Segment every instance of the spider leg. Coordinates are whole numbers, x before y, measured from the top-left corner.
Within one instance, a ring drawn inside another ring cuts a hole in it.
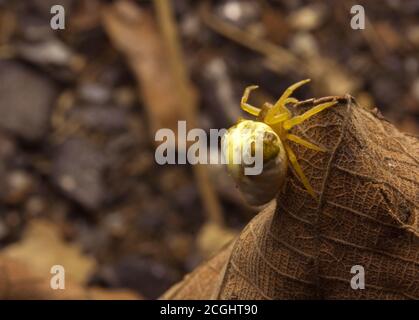
[[[247,103],[248,97],[249,99],[250,92],[258,87],[257,85],[247,86],[246,88],[241,99],[241,108],[245,111],[252,115],[257,116],[258,116],[261,110],[258,108],[251,105]]]
[[[269,125],[273,125],[284,121],[289,119],[289,114],[287,113],[282,113],[275,115],[265,119],[265,122]]]
[[[311,117],[327,108],[328,108],[337,104],[337,101],[332,101],[334,102],[330,102],[318,105],[307,111],[301,115],[295,117],[288,120],[284,121],[284,130],[288,130],[297,125],[310,118]]]
[[[325,149],[318,146],[297,136],[292,134],[287,134],[285,138],[296,143],[304,146],[307,148],[318,151],[323,152],[327,151]]]
[[[281,114],[268,114],[266,118],[265,117],[265,122],[269,124],[276,124],[284,121],[289,119],[291,115],[291,114],[288,109],[284,107]],[[299,102],[298,100],[292,97],[290,97],[284,100],[284,106],[289,103],[295,104]],[[271,109],[273,108],[273,104],[266,103],[270,108]]]
[[[277,101],[270,110],[270,111],[265,118],[267,122],[273,121],[272,120],[278,113],[282,114],[283,113],[287,113],[290,119],[291,115],[292,116],[291,112],[284,106],[288,103],[294,103],[294,104],[299,101],[298,100],[289,96],[299,87],[312,80],[306,79],[294,84],[287,88],[280,98]]]
[[[291,97],[290,97],[286,99],[285,98],[284,105],[288,105],[286,104],[291,103],[295,105],[295,104],[299,102],[298,99]]]
[[[300,180],[301,181],[308,192],[313,198],[316,198],[314,191],[311,186],[307,178],[304,174],[302,169],[298,162],[295,154],[289,146],[285,143],[284,146],[288,156],[288,158],[290,162],[297,174]]]
[[[298,88],[307,83],[311,81],[311,79],[305,79],[294,84],[287,88],[282,95],[275,104],[274,107],[275,108],[280,108],[284,106],[285,104],[285,100]]]

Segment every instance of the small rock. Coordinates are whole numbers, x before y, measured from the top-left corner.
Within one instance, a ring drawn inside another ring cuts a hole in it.
[[[103,181],[103,175],[106,163],[102,154],[95,146],[84,140],[78,139],[73,139],[67,141],[56,150],[53,162],[53,180],[67,195],[88,209],[97,209],[102,205],[105,199],[105,187]]]
[[[111,89],[98,83],[83,83],[79,86],[78,91],[78,93],[81,99],[89,103],[96,104],[103,104],[109,102],[109,101],[111,97]]]
[[[100,130],[105,132],[112,131],[119,131],[123,130],[127,127],[128,119],[126,112],[122,109],[114,107],[102,106],[87,106],[85,107],[81,107],[74,110],[71,115],[75,120],[83,125],[83,126],[93,130]]]
[[[0,127],[30,141],[39,139],[47,132],[48,128],[51,107],[56,93],[52,83],[48,79],[21,65],[13,62],[0,62]]]
[[[34,180],[32,176],[25,172],[20,170],[16,170],[9,173],[6,168],[2,167],[0,174],[1,179],[0,184],[0,201],[5,203],[14,205],[25,201],[25,200],[34,189]]]
[[[309,5],[298,10],[294,12],[289,16],[288,21],[292,28],[299,30],[309,31],[318,28],[323,22],[325,17],[326,9],[323,4],[312,4],[314,5]]]

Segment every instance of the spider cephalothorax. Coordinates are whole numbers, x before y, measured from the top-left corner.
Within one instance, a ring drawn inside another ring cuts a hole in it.
[[[224,138],[224,151],[226,155],[229,170],[250,203],[255,204],[262,204],[270,200],[277,192],[285,179],[287,168],[289,162],[309,194],[315,197],[315,193],[298,162],[295,154],[289,146],[288,140],[316,151],[325,151],[324,149],[289,132],[290,129],[329,107],[336,105],[336,101],[320,104],[300,115],[294,116],[286,105],[296,105],[298,100],[289,96],[299,87],[311,80],[307,79],[289,86],[275,104],[266,103],[260,108],[254,107],[247,102],[250,92],[259,86],[250,86],[245,89],[241,102],[241,108],[248,113],[256,117],[256,120],[240,120],[238,124],[230,128]],[[233,163],[232,158],[235,152],[241,152],[245,143],[254,143],[259,135],[263,143],[263,162],[264,168],[262,174],[258,176],[245,176],[242,165]],[[273,181],[277,187],[273,187]]]

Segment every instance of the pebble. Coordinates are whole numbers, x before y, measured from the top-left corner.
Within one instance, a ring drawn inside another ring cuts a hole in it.
[[[20,137],[31,141],[39,139],[47,133],[49,125],[50,112],[56,93],[54,86],[47,78],[18,63],[0,61],[0,127]]]
[[[291,27],[298,30],[307,31],[313,30],[319,27],[323,22],[325,17],[326,9],[323,4],[312,4],[314,5],[309,5],[295,11],[289,16],[288,20]]]
[[[106,196],[105,188],[103,179],[103,175],[106,163],[103,154],[93,145],[87,141],[78,138],[69,140],[56,149],[54,156],[52,179],[60,188],[63,192],[83,206],[88,209],[97,209],[104,203]]]

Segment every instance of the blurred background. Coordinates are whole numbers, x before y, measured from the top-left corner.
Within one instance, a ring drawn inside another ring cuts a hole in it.
[[[246,0],[201,1],[183,0],[166,1],[42,0],[14,1],[0,0],[0,298],[5,297],[5,283],[25,291],[28,279],[50,278],[49,269],[54,264],[64,265],[67,279],[82,291],[94,287],[105,292],[110,289],[130,290],[124,297],[155,299],[237,234],[258,210],[245,204],[223,166],[157,165],[154,159],[154,132],[160,128],[176,128],[178,120],[187,120],[190,126],[204,128],[228,128],[243,115],[238,105],[244,88],[253,83],[261,86],[250,99],[256,105],[277,99],[290,84],[309,77],[313,81],[294,94],[300,99],[350,93],[363,106],[378,110],[402,131],[412,134],[419,134],[419,0],[360,1]],[[352,30],[350,8],[356,4],[365,6],[366,30]],[[50,9],[56,3],[65,7],[65,30],[52,30]],[[19,274],[17,265],[27,269]]]

